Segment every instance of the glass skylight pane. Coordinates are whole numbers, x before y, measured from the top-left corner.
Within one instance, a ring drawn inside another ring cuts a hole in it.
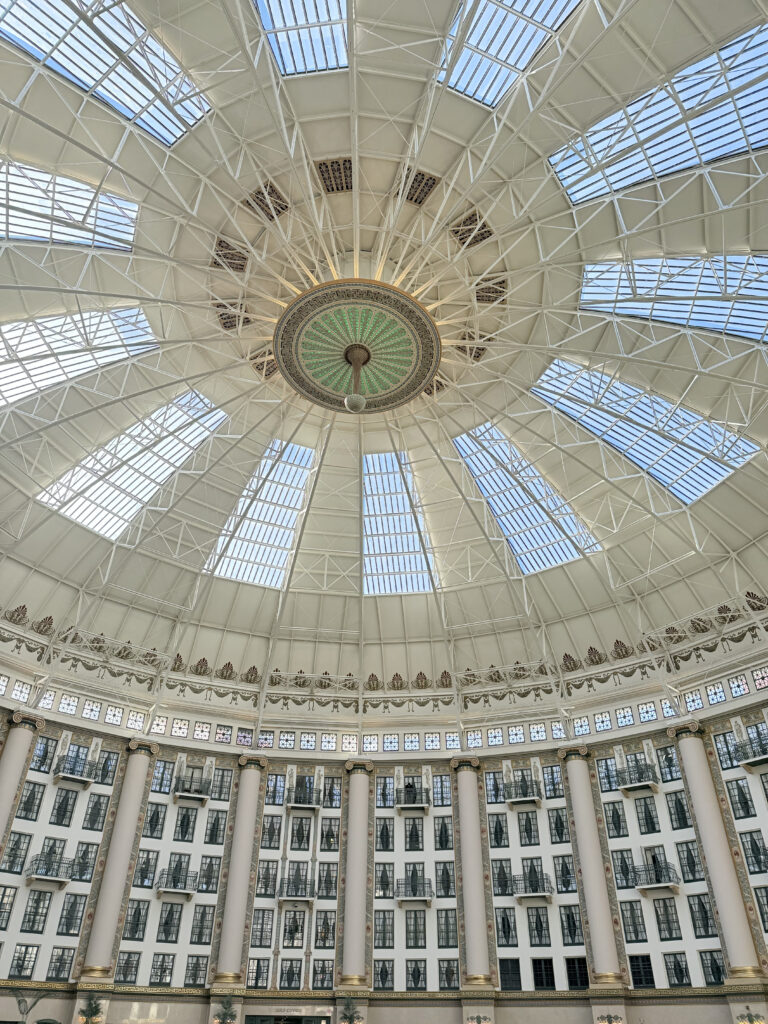
[[[184,73],[175,59],[150,32],[125,3],[106,0],[5,0],[0,9],[0,35],[52,69],[105,103],[167,145],[176,141],[211,108],[205,98]]]
[[[90,185],[30,166],[0,161],[0,237],[34,241],[82,244],[130,251],[133,242],[138,208],[137,204],[107,192],[98,192]]]
[[[116,540],[162,486],[212,434],[226,418],[226,414],[197,392],[190,391],[154,412],[89,456],[38,495],[38,500],[109,539]]]
[[[52,386],[158,346],[141,309],[82,312],[78,315],[54,316],[0,325],[0,404],[8,404]]]
[[[426,592],[432,589],[430,568],[434,577],[434,561],[430,551],[423,515],[418,508],[411,467],[405,452],[387,452],[363,456],[363,528],[364,594],[385,594]]]
[[[555,153],[549,160],[573,203],[581,202],[657,177],[768,145],[768,79],[765,74],[768,60],[768,25],[749,31],[707,57],[682,70],[675,77],[607,117]]]
[[[278,588],[282,587],[294,542],[297,520],[304,503],[307,483],[314,456],[312,449],[274,439],[271,443],[226,525],[206,566],[206,570],[230,579]]]
[[[555,360],[542,375],[531,391],[615,448],[667,488],[685,504],[690,504],[747,462],[759,450],[756,445],[692,411],[602,373],[590,370],[562,360]]]
[[[290,75],[345,68],[348,64],[346,32],[347,0],[254,0],[269,43],[281,74]]]
[[[508,541],[522,572],[527,574],[571,561],[582,555],[599,551],[599,544],[568,504],[547,482],[528,460],[506,439],[498,428],[488,422],[454,439],[454,444],[469,469]]]
[[[518,77],[531,63],[542,46],[549,41],[581,0],[481,0],[447,84],[452,88],[491,107],[496,106]],[[462,16],[473,0],[464,0],[452,27],[443,68],[447,66],[450,49],[454,44]],[[440,82],[446,78],[444,69],[439,76]]]
[[[612,263],[588,264],[584,269],[580,306],[584,309],[647,318],[690,327],[722,332],[764,343],[768,332],[766,321],[766,300],[768,296],[768,256],[730,255],[726,257],[692,257],[638,260],[628,264]]]

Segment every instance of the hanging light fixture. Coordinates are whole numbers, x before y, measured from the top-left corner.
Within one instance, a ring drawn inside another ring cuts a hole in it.
[[[361,368],[368,363],[371,357],[370,350],[364,345],[360,343],[353,343],[347,347],[344,353],[344,358],[352,366],[352,391],[344,399],[344,405],[348,412],[359,414],[364,411],[367,403],[366,397],[360,393]]]

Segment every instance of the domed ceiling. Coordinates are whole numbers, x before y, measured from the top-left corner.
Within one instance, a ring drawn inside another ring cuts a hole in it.
[[[766,358],[768,24],[759,0],[611,0],[194,0],[190,3],[12,0],[0,13],[3,208],[0,397],[0,605],[165,651],[267,669],[438,676],[446,669],[580,658],[701,613],[768,582]],[[361,350],[364,412],[348,413],[354,346]]]

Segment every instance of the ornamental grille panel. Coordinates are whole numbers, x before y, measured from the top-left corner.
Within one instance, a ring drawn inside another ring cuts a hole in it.
[[[453,225],[450,230],[456,241],[464,248],[471,248],[493,237],[493,232],[477,210],[471,212]]]
[[[243,303],[232,304],[224,303],[215,303],[214,307],[217,313],[220,326],[225,330],[230,331],[235,331],[239,330],[243,327],[251,325],[253,320],[247,311]]]
[[[264,185],[250,193],[244,204],[262,215],[271,222],[288,210],[289,203],[277,187],[271,182],[266,182]]]
[[[348,157],[340,157],[315,162],[315,166],[322,185],[327,194],[333,194],[347,192],[351,192],[353,188],[352,171],[352,160]]]
[[[248,254],[222,238],[217,238],[211,265],[215,267],[228,269],[236,273],[244,273],[247,267],[248,261]]]
[[[424,171],[418,170],[413,171],[408,169],[409,180],[405,197],[406,201],[420,207],[425,203],[441,179]]]

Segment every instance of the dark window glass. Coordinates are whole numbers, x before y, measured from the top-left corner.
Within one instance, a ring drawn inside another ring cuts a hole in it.
[[[517,815],[518,822],[519,840],[521,846],[530,846],[539,844],[539,835],[537,815],[535,811],[519,811]]]
[[[497,943],[500,947],[506,947],[517,946],[517,938],[515,912],[513,908],[495,908]]]
[[[25,864],[32,835],[11,831],[0,865],[0,871],[16,874],[21,874]]]
[[[725,971],[723,955],[721,951],[717,950],[713,951],[700,952],[700,957],[706,985],[722,985],[725,981]]]
[[[686,956],[684,952],[679,952],[675,953],[664,953],[664,959],[669,987],[686,987],[692,984],[690,978]]]
[[[29,820],[33,821],[37,820],[45,788],[43,784],[26,781],[24,784],[16,813],[16,818],[24,820]]]
[[[531,961],[532,966],[534,987],[535,990],[551,990],[555,988],[555,983],[553,962],[550,958],[545,959],[535,958]]]
[[[665,795],[671,823],[673,830],[677,830],[691,827],[691,820],[686,795],[681,789]]]
[[[394,960],[374,960],[373,971],[375,990],[392,990],[394,987]]]
[[[378,948],[394,948],[394,910],[374,910],[374,946]]]
[[[146,926],[149,907],[149,900],[131,899],[128,902],[122,936],[124,940],[135,941],[144,941]]]
[[[500,987],[502,991],[521,991],[521,979],[519,959],[499,958],[499,973]]]
[[[320,910],[316,913],[315,922],[315,946],[318,948],[333,948],[335,944],[336,916],[336,911]]]
[[[151,788],[152,792],[163,793],[170,794],[174,770],[174,762],[161,760],[157,760],[154,767]]]
[[[632,901],[620,902],[620,907],[626,943],[643,942],[647,941],[647,936],[641,901]]]
[[[36,741],[35,748],[30,765],[30,770],[45,773],[49,773],[51,768],[56,747],[56,740],[46,737],[38,737]]]
[[[341,777],[332,776],[324,778],[323,787],[323,808],[341,808],[342,782]]]
[[[204,840],[206,844],[213,845],[223,845],[226,834],[226,828],[227,812],[223,809],[210,809],[208,812]]]
[[[82,826],[84,830],[95,831],[101,831],[103,830],[109,803],[109,797],[102,794],[90,793]]]
[[[280,845],[282,820],[280,816],[276,815],[265,815],[263,819],[261,837],[261,847],[265,849],[279,849]]]
[[[311,817],[305,816],[292,816],[291,823],[290,849],[294,851],[308,851],[310,842],[312,823]]]
[[[681,871],[681,875],[684,882],[696,881],[704,878],[703,869],[697,843],[694,839],[685,842],[677,843],[676,846]]]
[[[223,768],[215,768],[212,781],[211,794],[211,800],[218,801],[228,801],[230,797],[233,773],[231,769]]]
[[[550,837],[552,844],[558,844],[570,842],[569,828],[567,814],[565,808],[548,809],[548,816]]]
[[[340,847],[340,818],[323,817],[321,820],[320,831],[320,852],[337,852]]]
[[[269,987],[269,966],[270,962],[268,958],[251,958],[248,962],[246,981],[246,987],[254,989],[265,989]]]
[[[439,973],[439,990],[458,990],[460,978],[458,960],[445,960],[441,959],[438,961]]]
[[[426,990],[427,986],[426,960],[421,959],[419,960],[406,960],[406,989],[410,991]]]
[[[550,799],[563,797],[564,793],[563,791],[562,774],[560,765],[544,766],[542,772],[544,787],[544,793],[546,798]]]
[[[270,947],[272,942],[273,918],[274,913],[272,909],[255,909],[253,916],[251,938],[251,946],[256,947]]]
[[[437,914],[437,922],[438,944],[439,948],[458,947],[458,935],[456,909],[438,909]]]
[[[161,905],[156,938],[156,942],[167,943],[176,943],[178,939],[182,910],[182,905],[178,903],[163,902]]]
[[[433,806],[438,807],[446,807],[451,806],[452,799],[451,790],[451,780],[449,775],[445,774],[437,774],[433,776]]]
[[[531,946],[547,946],[551,945],[550,936],[548,914],[546,907],[527,907],[527,914],[529,940]]]
[[[563,944],[568,946],[581,945],[584,943],[580,909],[577,904],[567,904],[559,907],[560,914],[561,928]]]
[[[628,827],[624,808],[623,801],[619,800],[604,803],[604,811],[606,826],[609,838],[627,837],[628,833]]]
[[[660,941],[680,940],[682,937],[674,898],[660,898],[653,901]]]
[[[167,805],[158,803],[150,802],[148,804],[142,834],[145,838],[161,839],[163,834],[167,811]]]
[[[650,955],[645,954],[641,955],[629,955],[630,970],[633,986],[636,988],[655,988],[655,983]]]
[[[174,841],[181,842],[193,842],[194,838],[197,816],[197,808],[192,808],[181,806],[177,809],[176,823],[174,833]]]
[[[57,931],[58,935],[74,936],[79,934],[86,905],[86,894],[65,893]]]
[[[449,815],[443,815],[434,818],[434,849],[440,851],[451,850],[454,848],[453,827],[453,818]]]
[[[405,850],[409,852],[421,851],[424,849],[423,834],[423,818],[419,817],[410,817],[404,819],[405,846]]]
[[[52,948],[46,980],[51,981],[67,981],[70,976],[75,952],[74,948],[66,947],[56,946]]]
[[[215,912],[215,906],[211,904],[209,905],[198,905],[194,907],[193,921],[190,936],[190,944],[197,945],[208,945],[211,943]]]
[[[711,900],[708,893],[687,896],[695,937],[700,938],[713,937],[717,936],[717,930]]]
[[[615,758],[610,758],[597,759],[598,778],[601,791],[606,792],[614,791],[618,789],[617,771]]]
[[[656,752],[659,764],[660,773],[660,777],[663,782],[667,782],[679,780],[681,776],[677,754],[675,747],[670,745],[665,747],[658,748]]]
[[[175,954],[154,954],[150,974],[150,985],[166,986],[170,986],[172,982],[172,977],[175,958]]]
[[[57,826],[68,827],[71,823],[72,818],[78,794],[75,790],[61,789],[57,790],[50,818],[50,823]]]
[[[747,779],[741,778],[726,781],[726,785],[733,814],[736,819],[742,819],[752,817],[756,814],[754,803],[752,799]]]
[[[569,957],[565,959],[567,980],[569,989],[574,990],[589,988],[590,982],[587,962],[585,957]]]

